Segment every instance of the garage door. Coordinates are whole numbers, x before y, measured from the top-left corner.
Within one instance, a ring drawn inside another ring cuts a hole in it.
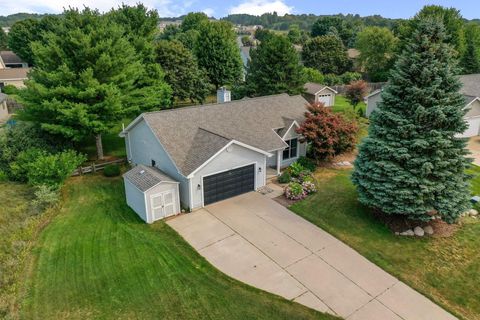
[[[464,137],[470,137],[477,136],[479,135],[480,125],[480,118],[467,118],[466,120],[469,127],[465,131],[461,136]]]
[[[325,106],[331,106],[331,95],[329,94],[326,94],[322,95],[318,95],[318,102],[324,103]]]
[[[225,199],[248,192],[253,191],[255,187],[255,165],[252,164],[247,166],[216,174],[209,176],[203,178],[204,200],[204,205],[206,205]]]

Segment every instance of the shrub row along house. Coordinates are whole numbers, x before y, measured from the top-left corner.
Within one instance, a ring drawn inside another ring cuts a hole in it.
[[[143,165],[140,169],[136,167],[124,175],[128,204],[148,223],[180,212],[180,203],[185,208],[194,209],[265,186],[268,175],[276,176],[282,167],[287,166],[306,153],[306,144],[300,142],[296,129],[303,120],[307,102],[301,95],[293,96],[282,94],[199,106],[145,113],[139,116],[122,131],[121,136],[125,137],[128,160],[135,165]],[[179,196],[177,197],[177,182]]]
[[[463,134],[462,137],[471,137],[480,135],[480,74],[472,74],[468,75],[463,75],[458,78],[462,84],[460,91],[463,95],[465,99],[465,106],[468,110],[464,117],[469,126]],[[382,99],[381,94],[382,90],[380,89],[373,92],[366,97],[367,103],[366,116],[369,117],[376,108],[378,104]]]

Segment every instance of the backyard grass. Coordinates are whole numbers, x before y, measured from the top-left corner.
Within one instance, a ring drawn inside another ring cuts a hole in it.
[[[327,231],[352,247],[364,256],[455,314],[465,319],[480,319],[480,221],[472,218],[465,218],[460,229],[452,238],[410,238],[395,236],[382,224],[373,218],[368,209],[362,206],[357,200],[357,195],[354,187],[350,181],[351,170],[337,170],[321,168],[316,172],[319,183],[319,192],[291,206],[291,210]],[[480,167],[475,167],[470,171],[474,176],[472,183],[472,193],[480,195]]]
[[[366,105],[364,102],[360,102],[354,109],[353,107],[350,103],[343,95],[337,94],[335,97],[335,104],[332,109],[335,112],[349,112],[355,110],[356,113],[360,108],[362,111],[364,115],[366,110]]]
[[[21,319],[237,319],[335,319],[281,298],[247,286],[226,276],[215,269],[192,249],[182,238],[163,222],[147,225],[125,204],[123,183],[120,178],[110,179],[97,175],[71,178],[63,190],[63,203],[57,215],[42,233],[34,251],[30,277],[26,284],[29,289],[20,314]]]

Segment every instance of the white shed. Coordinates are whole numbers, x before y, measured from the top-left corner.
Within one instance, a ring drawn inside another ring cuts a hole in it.
[[[338,92],[331,88],[327,86],[315,83],[308,82],[304,86],[304,91],[305,89],[304,95],[307,100],[311,103],[319,103],[317,102],[323,103],[325,107],[331,107],[335,105],[335,96]]]
[[[124,180],[127,204],[147,223],[152,223],[158,220],[177,214],[181,211],[179,197],[179,183],[155,167],[148,167],[144,165],[138,165],[123,175]]]

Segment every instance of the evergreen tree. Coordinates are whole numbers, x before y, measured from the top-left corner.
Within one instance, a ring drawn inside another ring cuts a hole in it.
[[[173,90],[173,97],[182,100],[190,99],[193,102],[203,103],[210,92],[212,88],[204,71],[199,68],[194,55],[188,49],[184,47],[182,43],[176,40],[170,41],[162,40],[158,42],[156,49],[157,57],[157,61],[162,67],[166,74],[166,79]]]
[[[466,28],[466,47],[464,55],[463,54],[461,62],[463,73],[467,74],[480,73],[480,55],[479,51],[480,43],[480,26],[475,23],[471,23]]]
[[[255,49],[251,49],[251,61],[249,62],[246,80],[247,90],[251,95],[258,96],[282,93],[286,92],[292,94],[297,94],[302,92],[304,83],[302,68],[299,62],[299,56],[290,41],[285,36],[273,35],[265,40]]]
[[[469,207],[468,177],[464,171],[469,165],[469,161],[466,157],[466,140],[455,136],[465,131],[467,126],[463,118],[465,102],[459,91],[461,84],[455,76],[457,69],[453,50],[445,41],[445,30],[440,20],[430,18],[419,21],[416,29],[394,67],[389,82],[382,94],[382,101],[372,116],[368,135],[360,146],[352,179],[358,190],[360,202],[388,214],[404,215],[410,218],[428,221],[436,214],[449,223],[455,222],[459,215]]]
[[[32,47],[36,67],[30,72],[30,78],[26,83],[26,89],[20,92],[24,108],[23,117],[36,123],[50,133],[78,142],[90,137],[96,137],[98,158],[103,158],[102,134],[108,132],[122,117],[131,112],[130,99],[129,95],[136,90],[135,84],[143,75],[142,59],[125,36],[125,29],[95,11],[87,8],[81,12],[73,9],[66,11],[53,32],[45,33],[41,42],[33,42]]]
[[[242,77],[243,64],[240,55],[240,51],[236,42],[236,35],[231,24],[225,21],[212,22],[206,21],[201,24],[195,52],[198,60],[199,66],[205,70],[211,83],[217,88],[225,84],[232,84]]]
[[[0,50],[7,50],[8,46],[8,41],[7,36],[3,29],[1,27],[0,29]]]

